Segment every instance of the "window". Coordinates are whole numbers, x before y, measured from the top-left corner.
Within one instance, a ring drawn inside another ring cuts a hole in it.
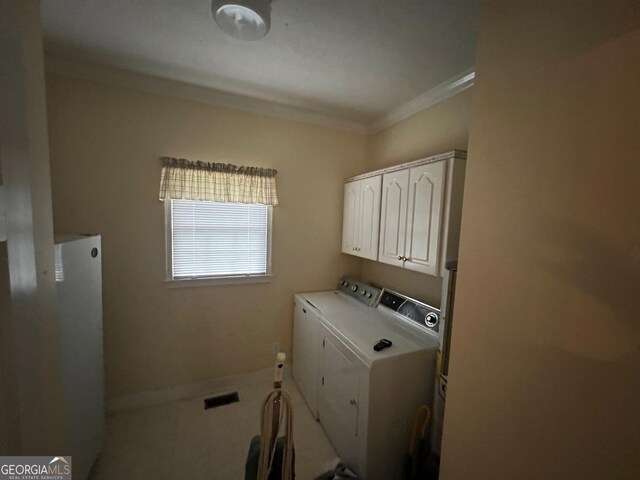
[[[268,281],[271,274],[271,218],[273,206],[278,204],[275,178],[277,170],[220,163],[197,162],[169,157],[161,157],[162,166],[159,199],[165,203],[166,227],[167,279],[173,287],[195,284],[258,282]]]
[[[225,203],[202,201],[172,199],[165,202],[167,211],[167,267],[169,280],[220,279],[242,279],[249,280],[269,276],[271,272],[270,258],[271,228],[271,206],[259,204]]]

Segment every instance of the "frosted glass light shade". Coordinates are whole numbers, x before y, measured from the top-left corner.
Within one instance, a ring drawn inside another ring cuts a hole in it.
[[[228,2],[217,0],[212,0],[212,13],[216,22],[224,32],[238,39],[252,41],[261,39],[267,34],[270,28],[270,21],[271,5],[270,0],[240,0],[233,2]]]

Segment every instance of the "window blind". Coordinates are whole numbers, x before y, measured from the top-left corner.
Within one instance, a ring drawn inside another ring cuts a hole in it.
[[[64,282],[64,270],[63,265],[62,248],[62,244],[55,245],[54,256],[55,264],[54,262],[55,268],[55,282]]]
[[[171,204],[172,230],[172,278],[186,278],[243,275],[257,275],[267,273],[268,255],[268,205],[257,204],[223,203],[206,201],[178,200],[172,199]]]

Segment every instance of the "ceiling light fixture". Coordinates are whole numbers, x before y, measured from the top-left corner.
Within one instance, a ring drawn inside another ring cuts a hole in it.
[[[271,0],[237,0],[232,2],[220,0],[212,0],[212,13],[216,22],[224,32],[238,39],[252,41],[261,39],[267,34],[270,28],[271,14]]]

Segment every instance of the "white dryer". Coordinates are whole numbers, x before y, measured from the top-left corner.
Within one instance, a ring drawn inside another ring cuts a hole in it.
[[[296,295],[296,309],[294,325],[293,375],[310,407],[324,428],[342,460],[354,467],[362,477],[369,480],[402,478],[402,467],[414,414],[419,404],[432,404],[439,320],[439,311],[394,292],[382,291],[348,278],[340,280],[338,291]],[[378,351],[373,348],[382,339],[390,340],[391,346]],[[380,305],[359,301],[380,296]],[[318,298],[327,299],[327,304],[318,305]]]

